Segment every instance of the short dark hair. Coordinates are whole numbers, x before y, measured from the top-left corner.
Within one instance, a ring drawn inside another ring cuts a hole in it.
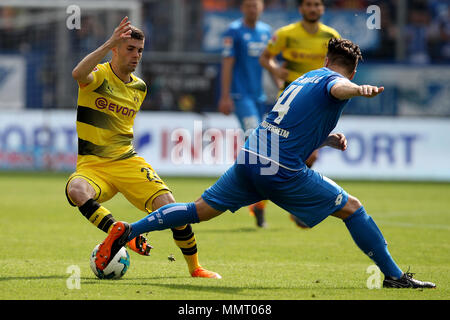
[[[297,0],[298,6],[301,6],[303,4],[304,0]],[[324,1],[326,0],[321,0],[321,2],[324,6],[325,4],[325,2]]]
[[[239,3],[241,5],[247,0],[240,0]],[[264,5],[265,0],[260,0],[260,3],[261,1]]]
[[[331,38],[328,43],[328,51],[327,55],[330,64],[336,64],[345,67],[348,72],[352,72],[356,67],[359,60],[362,60],[362,54],[360,49],[358,45],[347,39],[343,39]]]
[[[145,39],[145,35],[143,31],[138,28],[134,26],[131,26],[131,37],[132,39],[143,40]]]

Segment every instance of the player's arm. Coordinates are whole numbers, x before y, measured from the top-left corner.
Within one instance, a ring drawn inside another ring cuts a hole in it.
[[[289,72],[283,65],[280,66],[277,62],[275,58],[279,54],[285,49],[286,43],[285,37],[283,32],[279,29],[274,33],[272,37],[269,41],[266,47],[260,56],[259,61],[262,67],[264,67],[270,74],[277,86],[281,88],[288,76]]]
[[[358,85],[350,81],[346,80],[337,81],[330,89],[330,94],[337,99],[342,100],[346,100],[350,99],[354,97],[360,97],[358,96],[364,97],[371,98],[376,96],[384,91],[384,87],[380,87],[369,85]]]
[[[114,31],[111,37],[101,46],[81,60],[76,67],[72,70],[72,77],[80,83],[86,85],[90,83],[94,80],[93,76],[91,73],[94,69],[108,53],[111,49],[117,45],[120,40],[131,37],[131,32],[130,21],[128,21],[128,16],[122,19],[119,25]]]
[[[279,65],[275,60],[275,56],[271,54],[269,50],[266,48],[262,53],[259,59],[261,66],[265,68],[271,75],[274,80],[274,81],[279,88],[283,85],[284,81],[287,79],[289,72],[287,69],[282,66]]]
[[[227,115],[234,111],[234,104],[230,94],[231,90],[231,85],[233,73],[233,67],[236,59],[232,56],[222,58],[221,82],[221,95],[219,101],[219,105],[218,107],[219,111]]]

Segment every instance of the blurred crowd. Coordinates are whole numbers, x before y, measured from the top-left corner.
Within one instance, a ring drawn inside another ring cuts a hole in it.
[[[70,83],[70,71],[78,61],[101,45],[110,35],[117,21],[129,12],[120,10],[112,11],[93,10],[81,12],[81,29],[68,30],[66,26],[67,13],[63,10],[51,8],[2,7],[0,4],[0,54],[19,54],[27,60],[26,106],[30,108],[70,107],[76,103],[76,93],[71,87],[61,88],[61,83]],[[370,62],[411,63],[416,65],[443,64],[450,64],[450,0],[325,0],[326,10],[331,13],[348,10],[358,10],[364,13],[370,5],[379,5],[381,16],[381,27],[378,44],[364,53],[365,60]],[[194,53],[202,59],[206,56],[214,58],[206,60],[220,63],[220,54],[206,51],[204,47],[206,17],[211,13],[238,12],[241,0],[142,0],[142,28],[146,36],[145,51],[155,53],[175,53],[176,62],[191,62],[183,60],[187,53]],[[213,88],[217,86],[217,73],[207,66],[198,66],[199,78],[204,74],[208,76],[190,82],[207,89],[197,94],[196,101],[200,104],[200,98],[210,99],[211,105],[205,108],[214,109],[214,99],[204,93],[215,95]],[[265,11],[283,11],[296,13],[298,8],[297,0],[265,0]],[[160,84],[152,73],[152,64],[147,60],[142,69],[145,80],[154,85],[153,90]],[[155,98],[151,100],[158,106],[144,105],[143,108],[164,110],[165,105],[172,108],[174,98],[165,104]],[[405,4],[404,11],[399,9],[399,3]],[[169,76],[165,81],[174,84]],[[206,77],[209,84],[204,83]]]
[[[406,20],[403,29],[399,24],[397,14],[397,7],[400,1],[393,0],[324,0],[327,10],[365,10],[371,5],[380,6],[382,31],[380,44],[376,51],[369,53],[371,58],[386,60],[395,58],[395,48],[398,37],[405,38],[406,53],[404,62],[408,62],[416,64],[439,63],[450,63],[450,0],[412,0],[406,1]],[[239,8],[240,0],[203,0],[203,10],[222,11]],[[265,0],[265,6],[267,10],[276,9],[288,9],[296,5],[296,1],[282,0]]]
[[[370,52],[370,58],[384,60],[395,59],[395,47],[399,37],[404,40],[406,54],[403,62],[409,62],[417,64],[436,63],[450,63],[450,0],[414,0],[406,1],[407,5],[406,20],[404,25],[399,24],[397,12],[398,0],[325,0],[327,10],[366,10],[369,5],[378,5],[381,10],[382,27],[380,44],[375,52]],[[40,50],[51,46],[51,42],[55,40],[56,20],[53,24],[51,19],[43,19],[48,23],[24,24],[19,23],[27,16],[36,13],[38,9],[29,10],[4,7],[0,7],[0,52],[13,51],[26,52],[33,49]],[[173,11],[173,1],[143,1],[143,26],[147,36],[146,50],[153,51],[168,51],[173,50],[170,40],[176,31],[172,22],[173,15],[167,14]],[[183,18],[190,27],[183,30],[183,36],[178,38],[182,43],[175,48],[182,51],[202,51],[202,35],[203,29],[202,16],[205,12],[212,11],[238,10],[240,0],[204,0],[200,1],[176,0],[184,3],[183,10]],[[74,50],[84,53],[94,49],[103,42],[111,30],[106,30],[100,12],[82,16],[82,28],[71,34],[71,43]],[[265,0],[265,10],[296,10],[296,0]],[[37,13],[44,17],[46,13]]]

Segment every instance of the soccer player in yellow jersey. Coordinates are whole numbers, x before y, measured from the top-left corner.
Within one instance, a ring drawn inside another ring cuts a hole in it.
[[[126,16],[114,31],[111,37],[104,44],[84,58],[72,71],[72,76],[79,84],[77,113],[78,153],[76,171],[69,177],[66,187],[66,194],[71,206],[77,206],[80,212],[93,224],[103,231],[108,233],[115,220],[109,210],[101,204],[120,192],[137,208],[145,212],[149,213],[164,205],[176,202],[170,190],[149,164],[141,157],[137,155],[132,145],[134,120],[147,93],[146,83],[133,74],[142,56],[145,38],[142,31],[131,25]],[[192,277],[221,278],[219,274],[204,269],[199,263],[195,236],[189,224],[172,229],[175,242],[182,252],[188,265]],[[151,247],[143,236],[139,236],[128,242],[128,247],[141,255],[149,255]],[[112,50],[112,58],[110,62],[100,64],[101,60]]]
[[[323,0],[298,0],[298,8],[303,20],[290,24],[279,29],[273,35],[266,48],[260,56],[260,61],[261,65],[274,75],[280,87],[280,93],[293,81],[305,73],[323,67],[325,58],[327,53],[327,47],[328,43],[331,38],[341,38],[338,32],[334,29],[321,23],[320,20],[325,10],[325,6]],[[305,163],[308,167],[312,167],[318,156],[318,150],[315,150]],[[284,62],[281,66],[275,61],[275,57],[279,54],[282,55]],[[305,226],[293,216],[290,216],[300,228]]]
[[[328,41],[332,38],[340,38],[339,33],[334,29],[321,23],[320,19],[324,13],[325,8],[323,0],[299,0],[299,11],[303,18],[302,20],[283,27],[277,30],[260,57],[260,61],[261,65],[275,75],[278,79],[282,80],[280,90],[284,90],[290,83],[305,73],[323,66],[327,51],[327,47]],[[284,65],[278,65],[275,58],[280,52],[284,61]]]

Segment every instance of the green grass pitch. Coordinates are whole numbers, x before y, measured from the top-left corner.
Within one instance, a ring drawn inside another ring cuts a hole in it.
[[[364,182],[338,181],[349,193],[359,198],[379,226],[388,242],[391,254],[402,269],[417,273],[416,278],[435,282],[438,286],[435,290],[383,289],[368,289],[366,284],[370,275],[366,269],[374,263],[355,246],[343,222],[331,216],[312,230],[301,230],[290,221],[286,212],[269,202],[267,209],[268,229],[257,229],[252,218],[245,207],[234,214],[229,212],[211,221],[193,225],[197,240],[201,265],[222,274],[223,279],[196,279],[189,276],[182,254],[173,241],[170,230],[156,232],[148,235],[154,248],[150,257],[143,257],[131,252],[131,266],[124,278],[119,280],[98,280],[89,268],[89,256],[95,245],[102,241],[105,235],[85,220],[76,208],[70,207],[65,199],[64,188],[68,175],[45,173],[0,173],[0,211],[1,215],[0,250],[0,299],[46,299],[77,300],[90,299],[210,300],[269,300],[338,299],[449,300],[450,293],[450,183]],[[216,179],[196,178],[165,178],[166,183],[171,187],[178,202],[194,201]],[[137,210],[120,194],[104,205],[119,219],[131,222],[143,217],[143,213]],[[81,269],[80,289],[69,289],[67,285],[70,274],[66,272],[72,264]],[[176,261],[168,261],[169,254],[174,254]]]

